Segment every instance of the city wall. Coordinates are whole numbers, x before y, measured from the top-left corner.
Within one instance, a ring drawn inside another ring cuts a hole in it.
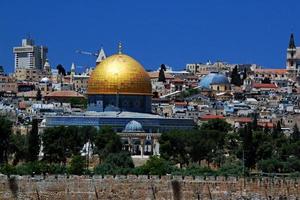
[[[0,175],[0,200],[21,199],[35,199],[42,200],[46,199],[57,200],[66,200],[79,199],[84,200],[111,199],[115,200],[120,199],[150,200],[163,199],[178,200],[185,199],[189,200],[194,199],[206,199],[210,200],[225,199],[299,199],[300,195],[300,179],[286,178],[249,178],[245,179],[232,177],[193,177],[171,176],[136,176],[132,175],[124,176],[95,176],[91,177],[85,176],[12,176],[8,177],[4,175]]]

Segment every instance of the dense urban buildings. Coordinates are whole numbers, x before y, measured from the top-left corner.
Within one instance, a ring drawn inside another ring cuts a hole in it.
[[[218,61],[214,62],[187,64],[185,70],[177,71],[166,64],[162,64],[157,70],[146,71],[140,62],[122,52],[121,44],[117,53],[112,55],[106,55],[102,47],[98,53],[92,53],[81,51],[79,53],[95,56],[96,66],[87,67],[79,73],[76,63],[72,62],[69,66],[65,67],[61,65],[51,66],[47,56],[48,48],[35,46],[32,39],[24,39],[21,47],[14,47],[16,63],[14,74],[6,74],[4,69],[0,67],[0,112],[14,121],[12,130],[14,134],[27,135],[38,128],[38,134],[42,137],[47,133],[55,134],[57,130],[66,136],[79,134],[81,130],[86,130],[84,134],[93,127],[99,132],[103,131],[108,139],[114,132],[120,139],[120,148],[129,153],[136,163],[145,163],[150,156],[165,156],[165,147],[175,148],[182,143],[184,147],[182,151],[187,151],[210,144],[209,142],[198,145],[191,141],[184,143],[185,137],[179,134],[192,134],[211,123],[217,127],[219,122],[226,128],[225,133],[235,134],[247,131],[249,127],[255,126],[259,133],[268,133],[263,137],[269,137],[271,132],[278,131],[288,138],[292,137],[300,124],[300,91],[298,67],[300,59],[293,34],[291,35],[287,50],[287,55],[282,56],[286,61],[286,67],[272,69],[263,67],[256,64],[235,64]],[[217,144],[213,144],[214,148],[209,152],[196,154],[204,156],[198,163],[205,162],[208,166],[218,168],[216,161],[210,161],[208,155],[216,159],[220,156],[226,160],[230,158],[229,147],[223,148],[221,153],[216,151]],[[81,155],[87,156],[88,162],[95,163],[92,145],[97,142],[87,134],[77,148]],[[49,159],[47,151],[43,149],[46,144],[39,149],[38,160]],[[203,137],[207,137],[223,131],[213,127],[213,130],[205,130]],[[185,164],[196,158],[185,155],[180,159],[179,165]],[[235,152],[234,156],[239,160],[240,152]],[[106,127],[110,127],[109,134],[105,133]],[[169,153],[178,151],[171,149]],[[62,135],[59,140],[63,141]],[[166,138],[170,140],[165,143]],[[163,150],[161,155],[161,145]],[[171,134],[175,135],[173,139]]]

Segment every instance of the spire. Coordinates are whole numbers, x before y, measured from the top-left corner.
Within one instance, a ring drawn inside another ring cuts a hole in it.
[[[71,68],[71,74],[75,75],[76,67],[74,63],[72,61]]]
[[[105,58],[106,60],[106,55],[102,46],[98,54],[98,56],[96,60],[96,64],[97,64],[104,60]]]
[[[296,48],[294,38],[293,32],[292,34],[291,32],[289,44],[289,48],[291,49],[294,48],[292,49]]]
[[[44,64],[44,69],[46,72],[50,72],[51,71],[51,67],[48,59],[47,58]]]
[[[122,54],[122,44],[123,43],[119,42],[118,47],[118,54]]]

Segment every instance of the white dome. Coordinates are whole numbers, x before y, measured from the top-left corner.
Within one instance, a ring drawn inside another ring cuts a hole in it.
[[[45,77],[41,79],[40,82],[45,83],[51,82],[50,81],[50,79],[46,77]]]

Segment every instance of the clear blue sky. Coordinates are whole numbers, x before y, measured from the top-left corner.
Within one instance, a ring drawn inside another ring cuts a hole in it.
[[[69,70],[72,61],[79,65],[94,65],[95,58],[75,53],[76,49],[95,51],[103,45],[107,54],[116,53],[118,41],[122,41],[124,48],[124,53],[128,54],[140,61],[146,69],[157,69],[162,62],[180,70],[188,63],[221,60],[233,63],[256,63],[269,68],[273,67],[280,68],[285,67],[285,52],[291,31],[295,33],[296,44],[300,45],[300,28],[299,24],[300,14],[300,0],[253,0],[249,1],[233,0],[188,0],[184,1],[158,0],[71,0],[0,0],[0,65],[5,66],[6,70],[12,72],[14,64],[12,50],[13,46],[19,45],[22,38],[30,34],[37,44],[48,46],[50,63],[54,67],[61,62]]]

